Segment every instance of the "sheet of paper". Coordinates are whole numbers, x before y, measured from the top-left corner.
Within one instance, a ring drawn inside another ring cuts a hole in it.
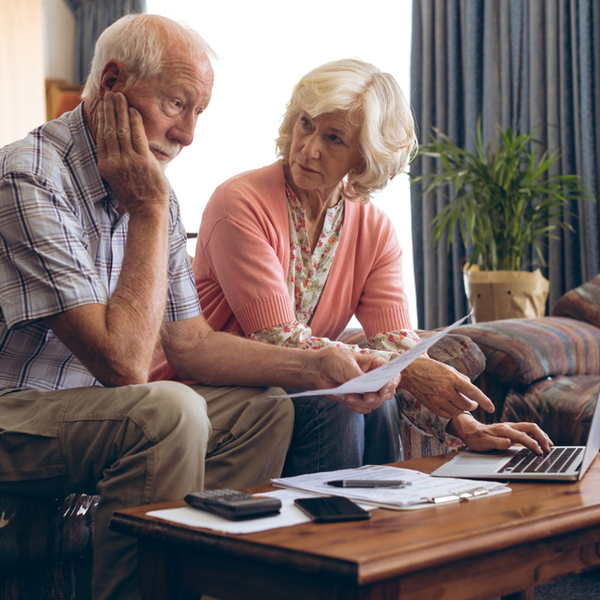
[[[205,528],[222,532],[238,534],[252,533],[275,528],[289,526],[310,521],[310,518],[293,504],[294,498],[307,497],[314,497],[314,494],[300,492],[296,490],[285,489],[261,494],[263,496],[277,497],[281,500],[282,506],[280,514],[274,516],[243,521],[231,521],[214,514],[188,506],[172,509],[159,510],[146,513],[151,516],[189,526]]]
[[[388,363],[380,367],[346,382],[335,388],[315,390],[310,390],[288,395],[292,398],[304,396],[327,395],[343,396],[350,393],[363,394],[380,390],[384,385],[397,375],[424,352],[471,315],[471,313],[434,335],[423,340]]]
[[[346,497],[356,502],[371,503],[378,506],[397,509],[430,506],[435,499],[454,497],[457,502],[462,494],[466,496],[478,489],[482,495],[511,491],[505,484],[492,481],[485,481],[451,478],[438,478],[410,469],[404,469],[388,466],[375,466],[369,465],[361,468],[311,474],[272,480],[272,484],[305,492],[310,492],[321,495],[334,495]],[[327,481],[352,479],[387,480],[403,480],[412,484],[404,488],[340,488],[327,485]]]
[[[294,499],[299,498],[334,495],[346,497],[353,500],[363,508],[370,511],[377,507],[383,507],[395,509],[414,509],[436,505],[423,502],[424,498],[443,495],[451,491],[455,494],[469,492],[477,488],[486,489],[491,494],[509,492],[510,488],[505,485],[490,481],[481,481],[444,478],[435,478],[417,471],[386,466],[366,466],[359,469],[350,469],[272,480],[273,484],[284,488],[261,495],[279,498],[282,503],[281,513],[275,516],[245,521],[230,521],[217,515],[188,506],[173,509],[157,510],[146,513],[150,516],[192,527],[204,528],[231,534],[245,534],[257,532],[309,522],[310,518],[293,504]],[[325,482],[339,479],[403,479],[412,482],[410,489],[345,489],[328,486]]]
[[[147,514],[151,516],[189,526],[205,528],[221,532],[236,534],[247,534],[282,527],[291,526],[311,521],[309,517],[294,505],[294,499],[301,498],[315,497],[314,494],[302,492],[294,489],[282,489],[260,495],[279,498],[282,503],[281,513],[274,516],[244,521],[231,521],[217,515],[188,506],[178,508],[153,511]],[[371,511],[373,506],[358,503],[364,508]]]

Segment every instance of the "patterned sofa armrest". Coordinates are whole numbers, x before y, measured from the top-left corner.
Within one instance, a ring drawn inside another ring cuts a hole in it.
[[[522,389],[545,377],[555,377],[563,375],[588,375],[600,373],[600,328],[584,322],[562,317],[543,317],[530,319],[510,319],[459,326],[455,331],[468,336],[478,345],[485,355],[487,363],[485,371],[510,389]]]
[[[485,356],[477,345],[471,338],[465,335],[450,333],[434,344],[427,352],[430,357],[453,367],[473,381],[485,370]],[[366,347],[366,341],[361,328],[345,329],[338,341],[345,343]],[[434,331],[417,331],[418,335],[423,338],[434,335]]]
[[[453,367],[462,374],[468,377],[472,382],[484,371],[486,364],[485,356],[479,347],[472,339],[467,336],[455,333],[451,333],[446,335],[433,345],[428,351],[428,355],[432,358]],[[432,336],[435,332],[418,330],[418,335],[423,338]]]

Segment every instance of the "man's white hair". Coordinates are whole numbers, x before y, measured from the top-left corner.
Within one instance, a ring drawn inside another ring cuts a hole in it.
[[[82,99],[93,102],[99,100],[102,73],[109,60],[115,59],[121,62],[129,75],[126,85],[130,85],[137,81],[155,78],[161,71],[165,54],[169,48],[176,47],[194,57],[200,57],[205,54],[210,57],[216,57],[215,53],[199,34],[193,29],[162,16],[145,14],[130,14],[121,18],[103,31],[96,43],[90,74],[86,82],[82,95]]]

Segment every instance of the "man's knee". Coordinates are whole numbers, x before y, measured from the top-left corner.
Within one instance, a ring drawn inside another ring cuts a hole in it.
[[[206,443],[211,433],[211,427],[204,398],[195,393],[186,385],[171,381],[158,381],[147,385],[146,393],[140,400],[132,411],[132,417],[144,430],[150,441],[157,443],[175,433],[182,443],[193,443],[202,440]]]
[[[274,442],[277,441],[278,447],[288,446],[291,441],[295,418],[295,412],[294,405],[291,399],[287,397],[272,397],[284,393],[283,390],[270,388],[256,400],[249,403],[247,411],[241,421],[250,432],[254,432],[259,429]],[[237,437],[241,434],[234,425],[232,431]]]
[[[287,397],[274,397],[267,395],[263,400],[266,412],[272,413],[279,422],[282,427],[287,427],[291,431],[294,421],[295,410],[293,400]],[[273,393],[275,396],[275,392],[285,394],[284,390],[269,390],[269,393]]]

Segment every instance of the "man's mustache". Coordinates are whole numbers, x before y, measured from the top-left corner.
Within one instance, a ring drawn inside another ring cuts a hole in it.
[[[175,158],[181,151],[181,145],[174,143],[164,142],[150,141],[149,146],[151,150],[156,150],[161,153],[168,157],[166,162],[168,162]]]

